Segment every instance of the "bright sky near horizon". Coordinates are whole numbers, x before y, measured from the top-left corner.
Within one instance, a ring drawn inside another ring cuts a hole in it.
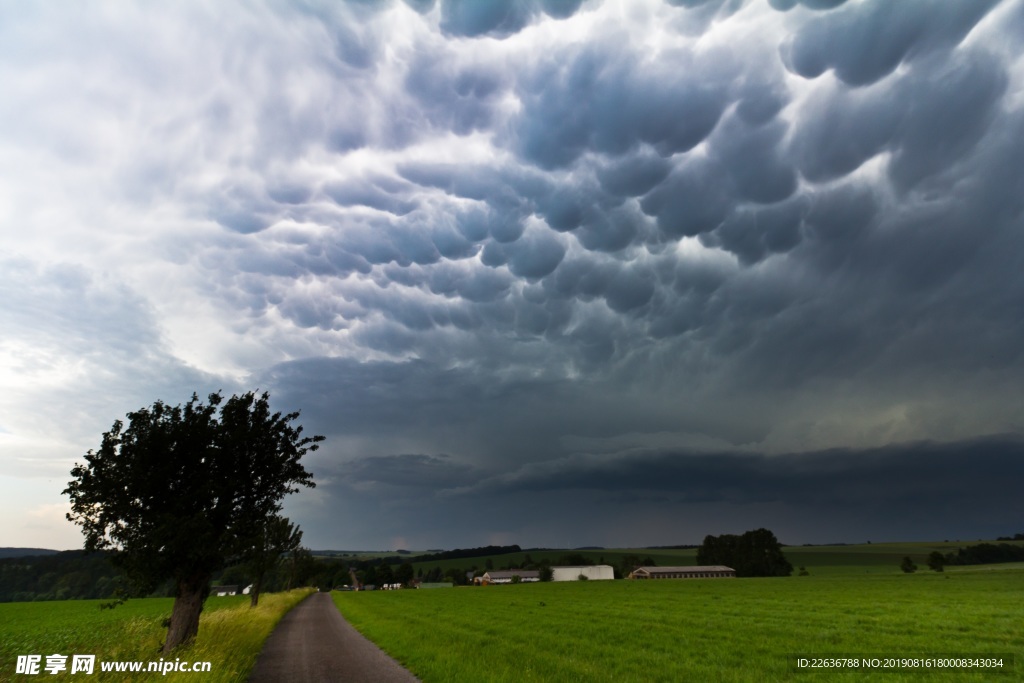
[[[303,425],[328,440],[307,462],[319,485],[289,499],[286,509],[314,548],[434,548],[519,542],[523,547],[697,543],[705,535],[768,527],[787,543],[996,536],[1024,531],[1024,395],[1024,3],[1019,0],[391,0],[337,3],[269,1],[245,3],[0,3],[0,484],[1,546],[80,547],[81,534],[63,518],[70,469],[118,417],[154,401],[183,402],[194,392],[268,390],[277,410],[301,410]]]

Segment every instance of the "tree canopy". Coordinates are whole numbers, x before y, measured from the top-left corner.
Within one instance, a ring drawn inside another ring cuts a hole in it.
[[[255,533],[251,535],[252,543],[242,554],[242,559],[251,579],[250,606],[257,607],[265,576],[280,563],[281,556],[285,553],[297,551],[301,543],[302,531],[287,518],[276,514],[271,514],[255,525]]]
[[[210,394],[205,404],[195,395],[184,405],[169,406],[161,401],[127,414],[127,423],[118,420],[103,436],[99,449],[85,454],[86,464],[75,464],[67,490],[72,510],[66,517],[83,528],[86,550],[114,549],[113,559],[140,590],[147,591],[164,581],[173,580],[176,596],[164,652],[192,640],[198,631],[198,620],[211,575],[229,562],[244,558],[257,543],[268,519],[281,511],[281,500],[300,486],[315,487],[312,477],[299,461],[307,451],[316,450],[323,436],[302,437],[302,426],[292,426],[299,413],[271,413],[268,394],[248,393],[224,399],[219,392]]]
[[[738,577],[773,576],[791,576],[793,568],[782,552],[782,546],[770,530],[762,528],[737,535],[707,536],[697,552],[697,562],[702,565],[724,565],[734,569]]]

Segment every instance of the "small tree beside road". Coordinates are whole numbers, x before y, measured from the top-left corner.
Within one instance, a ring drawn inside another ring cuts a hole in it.
[[[75,464],[65,494],[70,497],[71,511],[66,518],[83,528],[86,550],[112,549],[113,557],[139,591],[148,592],[169,579],[173,582],[175,599],[163,652],[192,641],[198,632],[199,618],[212,575],[231,560],[246,559],[269,520],[280,512],[282,498],[300,487],[316,485],[300,461],[305,452],[316,450],[323,436],[302,437],[302,428],[291,424],[299,415],[270,412],[268,393],[257,396],[251,392],[224,400],[220,393],[211,394],[205,404],[195,395],[185,405],[169,406],[160,401],[127,415],[127,424],[119,420],[103,436],[99,449],[85,454],[86,464]]]
[[[303,532],[286,518],[275,515],[271,515],[261,523],[257,523],[251,546],[243,554],[244,563],[252,579],[252,587],[250,593],[250,607],[256,607],[266,574],[280,563],[283,553],[293,552],[300,547]]]

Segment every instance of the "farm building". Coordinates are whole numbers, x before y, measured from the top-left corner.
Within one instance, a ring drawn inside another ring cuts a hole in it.
[[[480,585],[499,584],[509,584],[519,582],[539,582],[539,570],[530,570],[514,569],[510,570],[489,571],[473,580]],[[519,576],[518,581],[513,578]]]
[[[685,578],[736,578],[735,570],[726,566],[714,565],[712,566],[690,566],[640,567],[630,573],[629,578],[634,579],[662,579]]]
[[[219,586],[212,586],[210,589],[210,596],[222,597],[225,596],[233,596],[238,594],[238,585],[221,585]]]
[[[552,567],[552,581],[575,581],[580,580],[581,575],[586,576],[590,580],[610,580],[614,579],[614,569],[609,565],[597,565],[595,566],[558,566]]]

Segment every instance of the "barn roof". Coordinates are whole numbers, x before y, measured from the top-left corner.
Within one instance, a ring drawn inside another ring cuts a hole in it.
[[[734,572],[735,570],[729,567],[720,565],[712,565],[708,566],[646,566],[637,568],[635,571],[644,571],[648,573],[690,573],[713,572]]]
[[[511,578],[514,576],[518,576],[521,578],[539,578],[539,570],[498,570],[496,571],[488,571],[485,575],[492,580],[495,579]]]
[[[605,567],[612,568],[611,565],[603,564],[597,565],[560,565],[550,567],[553,569],[577,569],[600,568]]]

